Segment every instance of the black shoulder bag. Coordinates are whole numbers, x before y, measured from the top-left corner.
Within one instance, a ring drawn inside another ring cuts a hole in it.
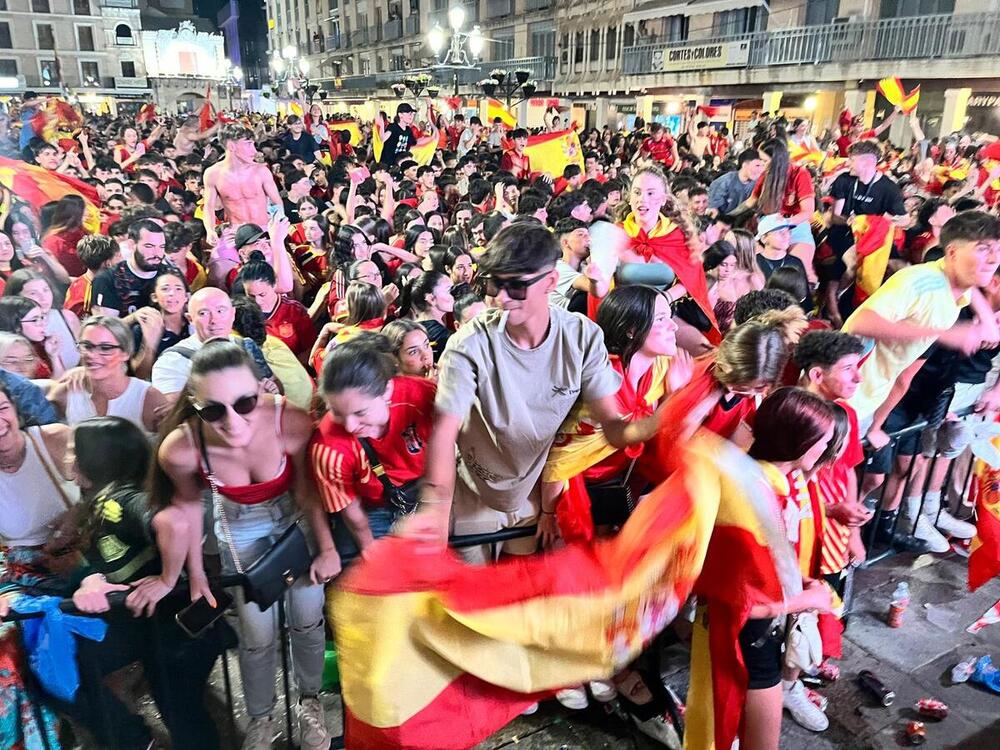
[[[633,459],[626,473],[622,479],[614,479],[601,483],[585,486],[591,501],[591,516],[595,526],[607,525],[614,526],[620,526],[628,519],[635,507],[635,500],[628,481],[637,460]]]
[[[358,439],[367,457],[372,470],[379,480],[383,487],[384,498],[397,515],[406,515],[415,511],[419,502],[419,480],[414,480],[398,487],[390,481],[380,460],[368,440],[363,438]]]
[[[271,548],[245,569],[234,545],[218,482],[210,467],[201,427],[199,423],[199,445],[218,518],[237,573],[243,577],[242,585],[246,599],[256,604],[262,612],[271,607],[298,579],[310,571],[313,559],[299,518],[284,531]]]

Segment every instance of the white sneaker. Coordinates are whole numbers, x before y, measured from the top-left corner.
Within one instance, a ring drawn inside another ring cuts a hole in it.
[[[274,733],[274,723],[271,716],[251,718],[242,746],[242,750],[271,750]]]
[[[681,750],[682,743],[669,716],[663,714],[641,722],[635,717],[631,717],[635,726],[641,733],[665,746],[671,750]]]
[[[572,710],[581,710],[586,709],[589,703],[585,687],[578,687],[576,688],[569,688],[558,691],[555,696],[557,701],[563,706]]]
[[[790,689],[783,688],[783,708],[789,711],[792,717],[800,726],[815,732],[823,731],[828,728],[829,722],[825,714],[815,705],[810,701],[803,684],[800,680],[796,680]]]
[[[596,701],[600,703],[607,703],[617,698],[618,692],[615,686],[611,681],[602,680],[588,682],[591,693]]]
[[[528,716],[532,715],[538,711],[539,705],[536,701],[527,707],[521,712],[521,716]]]
[[[963,540],[973,538],[976,533],[976,527],[971,523],[957,519],[946,510],[942,510],[938,516],[936,526],[940,531],[949,535],[954,538]]]
[[[926,516],[922,514],[917,520],[913,536],[926,542],[929,546],[929,551],[936,553],[944,553],[950,551],[951,546],[947,539],[935,528],[931,520]]]
[[[330,738],[326,725],[324,710],[322,705],[317,697],[299,699],[298,720],[301,750],[328,750],[330,742]]]

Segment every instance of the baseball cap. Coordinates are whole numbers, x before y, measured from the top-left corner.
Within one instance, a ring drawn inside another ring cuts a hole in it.
[[[762,240],[765,235],[778,229],[787,227],[790,228],[793,226],[785,217],[778,214],[771,214],[759,219],[756,237],[758,241]]]
[[[263,237],[267,236],[267,232],[256,224],[248,223],[240,226],[235,233],[234,243],[237,250],[247,245],[255,242]]]
[[[398,105],[396,111],[397,115],[405,113],[417,113],[414,107],[408,103],[404,102]]]

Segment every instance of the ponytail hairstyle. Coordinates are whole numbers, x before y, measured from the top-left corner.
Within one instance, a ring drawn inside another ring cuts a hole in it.
[[[228,369],[244,367],[257,378],[257,373],[251,356],[239,345],[229,340],[213,340],[208,342],[192,356],[190,374],[171,410],[163,421],[159,429],[155,454],[158,458],[152,462],[147,484],[151,509],[158,510],[168,507],[176,491],[173,481],[161,466],[159,454],[164,441],[172,432],[196,416],[193,401],[195,380],[208,374]]]
[[[801,388],[793,387],[782,387],[767,396],[757,408],[752,429],[754,440],[747,454],[757,460],[773,462],[797,461],[824,436],[836,419],[830,402]]]
[[[801,308],[793,306],[786,309],[769,311],[752,318],[730,330],[721,343],[715,355],[714,376],[719,383],[726,387],[743,386],[758,383],[775,384],[782,374],[791,351],[808,323]]]
[[[357,326],[367,321],[382,319],[386,316],[387,304],[380,288],[365,282],[353,281],[348,285],[345,297],[348,313],[344,324]]]
[[[320,377],[320,390],[324,396],[334,395],[348,389],[357,389],[369,396],[376,397],[384,394],[390,381],[397,373],[396,361],[392,353],[392,344],[386,336],[370,332],[361,332],[348,341],[330,350],[326,355]]]
[[[771,158],[764,174],[758,207],[758,212],[765,215],[779,213],[783,206],[785,190],[787,186],[790,160],[786,142],[779,138],[772,138],[765,142],[759,149]]]
[[[666,195],[664,203],[659,212],[675,224],[681,231],[686,243],[691,247],[696,243],[691,242],[698,238],[698,232],[692,225],[685,212],[681,210],[674,198],[670,187],[670,183],[665,173],[659,166],[651,165],[640,169],[632,176],[632,182],[644,174],[649,174],[662,182]],[[622,223],[631,210],[630,203],[627,198],[618,204],[615,215],[616,223]]]
[[[426,271],[403,288],[400,300],[400,317],[407,318],[427,310],[429,306],[426,300],[426,295],[433,294],[435,286],[443,279],[447,279],[446,275],[438,271]]]
[[[250,252],[247,262],[242,265],[234,281],[233,287],[234,292],[242,291],[244,283],[252,281],[260,281],[268,284],[272,287],[276,286],[276,275],[274,269],[266,260],[264,254],[257,250]]]
[[[651,286],[637,285],[618,286],[609,292],[597,309],[596,322],[603,332],[608,353],[619,357],[624,367],[627,368],[632,358],[641,348],[652,326],[654,316],[656,299],[664,294]]]

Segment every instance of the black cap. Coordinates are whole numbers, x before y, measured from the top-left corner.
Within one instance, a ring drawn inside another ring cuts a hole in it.
[[[256,224],[249,223],[242,225],[236,230],[234,243],[237,250],[249,244],[256,242],[262,237],[267,236],[266,231]]]
[[[407,113],[417,113],[414,107],[408,103],[404,102],[398,105],[396,111],[396,115]]]

